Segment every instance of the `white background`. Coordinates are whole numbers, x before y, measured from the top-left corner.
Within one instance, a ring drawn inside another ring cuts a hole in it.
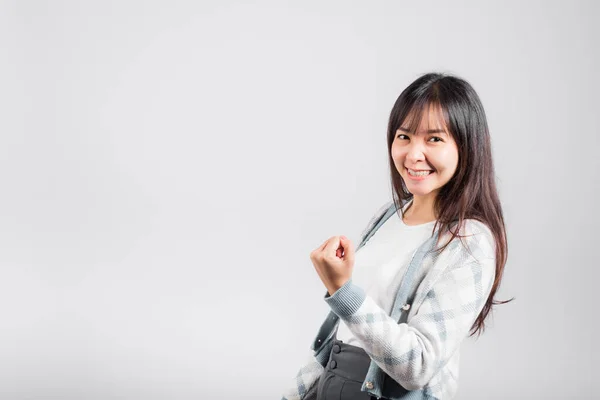
[[[420,74],[431,71],[450,72],[469,80],[481,97],[489,118],[498,186],[508,229],[509,257],[498,299],[517,299],[496,309],[483,336],[463,342],[458,399],[504,399],[593,398],[592,381],[598,381],[597,313],[598,245],[598,66],[599,6],[593,1],[478,2],[338,1],[35,1],[0,2],[0,399],[277,399],[292,380],[329,308],[322,298],[325,292],[308,254],[330,236],[345,234],[355,242],[374,211],[391,197],[385,138],[388,114],[399,93]]]

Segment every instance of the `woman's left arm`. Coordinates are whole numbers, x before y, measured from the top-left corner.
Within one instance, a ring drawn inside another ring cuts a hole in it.
[[[416,313],[405,323],[399,323],[393,319],[358,286],[349,280],[331,296],[325,295],[325,300],[334,312],[342,319],[370,357],[382,370],[408,390],[415,390],[423,388],[456,351],[463,339],[467,336],[474,322],[485,304],[495,277],[495,258],[478,259],[471,258],[466,261],[443,272],[427,294]]]

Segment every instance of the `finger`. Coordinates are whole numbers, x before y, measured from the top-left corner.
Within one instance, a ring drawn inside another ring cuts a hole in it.
[[[338,247],[336,251],[336,256],[337,254],[338,258],[343,258],[344,255],[346,251],[346,246],[344,242],[345,237],[344,236],[340,236],[340,242]]]
[[[338,236],[332,236],[328,241],[322,251],[326,254],[331,254],[331,255],[335,254],[337,250],[340,246],[340,237]]]
[[[341,241],[342,245],[344,248],[344,260],[349,261],[347,262],[353,263],[354,261],[355,251],[354,246],[351,240],[343,236]]]
[[[327,247],[329,246],[331,242],[335,237],[331,237],[325,241],[321,246],[318,251],[325,252]]]
[[[329,239],[325,241],[317,247],[311,252],[311,255],[315,255],[321,253],[326,245]]]

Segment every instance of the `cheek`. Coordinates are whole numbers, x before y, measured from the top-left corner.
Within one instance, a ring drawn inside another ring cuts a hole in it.
[[[448,149],[438,154],[437,160],[440,166],[444,169],[450,172],[454,172],[457,167],[458,161],[458,155],[456,151],[452,149]]]
[[[396,146],[392,146],[391,151],[391,157],[396,161],[400,161],[402,157],[402,153],[404,153]]]

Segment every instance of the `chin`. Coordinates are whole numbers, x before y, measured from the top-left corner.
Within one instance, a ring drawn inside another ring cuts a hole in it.
[[[409,192],[413,195],[415,196],[424,197],[432,193],[434,191],[430,190],[422,190],[418,189],[414,190],[411,190],[411,188],[408,188]]]
[[[409,182],[405,181],[407,189],[414,195],[423,196],[427,195],[431,193],[436,190],[436,187],[432,185],[423,185],[415,184],[409,181]]]

